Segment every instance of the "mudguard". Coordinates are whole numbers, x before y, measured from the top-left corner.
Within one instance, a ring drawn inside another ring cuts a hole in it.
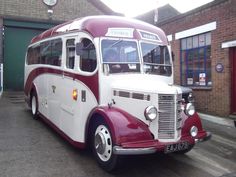
[[[190,131],[190,130],[192,126],[196,126],[198,129],[198,133],[197,137],[193,137],[196,139],[200,139],[206,136],[206,132],[207,131],[203,130],[201,121],[199,115],[196,113],[192,116],[189,117],[183,113],[182,114],[182,119],[186,121],[183,121],[182,130],[181,135],[182,133],[182,137],[190,136],[191,138]]]
[[[36,86],[33,82],[29,85],[28,83],[27,87],[26,85],[24,89],[25,96],[25,100],[29,107],[30,107],[30,97],[31,91],[34,91],[36,94],[36,98],[38,102],[38,94]]]
[[[118,108],[114,107],[102,106],[104,107],[98,107],[94,109],[91,113],[87,123],[86,132],[88,132],[89,124],[92,121],[94,121],[94,118],[103,118],[109,127],[109,128],[111,132],[114,143],[117,145],[128,142],[135,142],[142,141],[153,140],[153,137],[146,124],[137,118],[122,110]]]

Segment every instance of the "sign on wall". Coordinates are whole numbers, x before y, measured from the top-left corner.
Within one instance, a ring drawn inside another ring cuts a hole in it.
[[[206,85],[206,73],[200,73],[199,76],[199,85],[204,86]]]
[[[187,85],[193,85],[193,78],[187,78]]]
[[[223,64],[221,63],[217,63],[215,67],[215,70],[219,73],[223,72],[224,68]]]

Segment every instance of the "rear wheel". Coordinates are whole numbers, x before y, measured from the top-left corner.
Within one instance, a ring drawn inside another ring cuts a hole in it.
[[[114,154],[113,152],[113,148],[114,144],[112,139],[111,132],[109,129],[108,125],[105,122],[101,121],[100,122],[95,124],[93,127],[92,136],[91,135],[92,141],[92,145],[93,153],[97,161],[102,168],[107,171],[111,171],[117,168],[120,160],[119,156]]]
[[[38,102],[37,97],[34,91],[31,95],[31,102],[30,100],[31,106],[31,112],[34,119],[38,119]]]

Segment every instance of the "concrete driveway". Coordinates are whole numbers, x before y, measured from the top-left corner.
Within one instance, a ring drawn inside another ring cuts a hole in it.
[[[78,150],[66,142],[43,122],[39,120],[37,121],[32,119],[29,109],[25,106],[23,93],[19,92],[5,92],[0,100],[0,176],[5,177],[86,177],[94,176],[99,177],[115,176],[130,177],[140,177],[144,176],[153,177],[216,177],[220,176],[229,177],[236,177],[236,129],[233,127],[225,126],[207,121],[203,121],[204,127],[214,133],[211,141],[196,145],[192,151],[185,155],[178,155],[174,154],[168,155],[164,155],[158,154],[154,155],[129,157],[125,158],[123,167],[114,174],[107,173],[100,168],[98,166],[90,151],[88,150]]]

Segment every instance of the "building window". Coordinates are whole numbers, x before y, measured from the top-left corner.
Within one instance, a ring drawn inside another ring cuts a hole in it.
[[[181,42],[181,53],[180,57],[181,73],[181,85],[192,87],[211,87],[212,85],[211,70],[211,33],[209,32],[210,33],[206,33],[182,39]]]

